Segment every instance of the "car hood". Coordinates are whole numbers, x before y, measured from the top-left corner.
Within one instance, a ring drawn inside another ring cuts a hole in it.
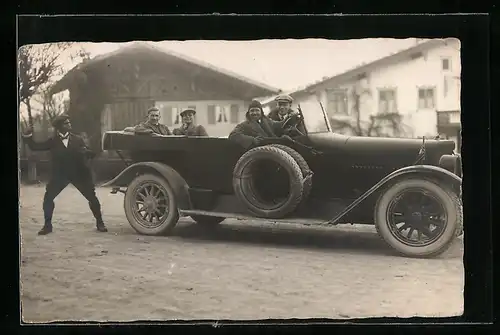
[[[349,136],[333,133],[317,133],[315,134],[310,134],[309,138],[314,147],[319,150],[328,151],[333,151],[344,150],[350,153],[369,154],[377,153],[384,154],[389,153],[393,154],[400,153],[417,152],[423,143],[423,139],[407,138],[364,137],[358,136]],[[455,142],[451,140],[447,140],[425,139],[426,151],[436,154],[451,154],[455,148]]]

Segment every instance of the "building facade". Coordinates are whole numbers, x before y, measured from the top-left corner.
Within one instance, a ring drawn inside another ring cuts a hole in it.
[[[461,71],[460,50],[460,41],[453,39],[432,40],[416,44],[415,46],[371,63],[362,65],[350,71],[327,79],[291,93],[295,100],[294,104],[306,105],[320,100],[332,120],[348,121],[359,117],[361,124],[370,125],[370,116],[393,114],[400,115],[401,131],[397,136],[406,137],[434,137],[438,134],[443,137],[455,140],[457,149],[460,149],[460,75]],[[273,101],[267,101],[266,105],[271,105]]]
[[[220,137],[227,136],[237,123],[243,120],[248,104],[255,96],[278,94],[279,90],[187,57],[154,47],[146,43],[135,43],[130,46],[122,48],[112,53],[100,56],[81,64],[72,70],[51,89],[53,94],[66,90],[70,91],[70,103],[69,110],[75,131],[87,133],[94,148],[99,150],[102,133],[111,130],[122,130],[146,120],[148,107],[157,106],[161,109],[161,122],[172,129],[181,126],[180,113],[185,108],[196,109],[196,122],[204,126],[210,136]]]

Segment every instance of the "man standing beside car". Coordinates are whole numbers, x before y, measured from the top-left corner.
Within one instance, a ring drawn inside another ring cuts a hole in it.
[[[194,120],[194,116],[196,115],[196,111],[193,109],[186,109],[181,112],[180,115],[182,119],[182,126],[173,130],[173,135],[196,136],[209,136],[205,129],[202,125],[195,125]]]
[[[160,110],[156,107],[150,107],[147,112],[147,121],[143,122],[138,125],[134,127],[134,132],[140,134],[149,134],[153,133],[161,135],[171,135],[171,132],[167,126],[163,124],[159,123],[160,117],[161,119]]]
[[[37,235],[45,235],[51,233],[53,229],[52,224],[52,220],[53,212],[55,207],[54,200],[69,183],[73,184],[83,196],[87,199],[90,208],[96,220],[96,227],[99,232],[107,232],[102,216],[100,203],[96,195],[91,171],[88,164],[88,160],[96,155],[87,147],[83,138],[75,134],[71,133],[72,128],[69,116],[63,114],[55,118],[52,124],[56,132],[53,137],[43,142],[35,142],[33,139],[33,128],[28,129],[22,136],[24,141],[32,151],[50,151],[51,155],[51,174],[50,179],[47,185],[43,201],[44,221],[44,225]]]

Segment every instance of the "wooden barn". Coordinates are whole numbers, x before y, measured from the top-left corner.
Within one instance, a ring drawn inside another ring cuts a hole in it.
[[[185,56],[161,49],[146,42],[134,42],[109,54],[101,55],[77,65],[52,87],[51,93],[56,94],[68,89],[70,97],[69,112],[75,132],[85,132],[93,149],[101,152],[101,140],[103,132],[110,130],[121,130],[128,126],[132,126],[144,120],[148,108],[155,105],[161,109],[161,121],[172,129],[180,126],[179,112],[186,107],[197,109],[196,122],[203,125],[211,136],[227,136],[237,123],[243,120],[249,101],[256,97],[273,95],[279,93],[278,89],[251,80],[230,72]],[[101,154],[99,159],[109,159],[108,154]]]

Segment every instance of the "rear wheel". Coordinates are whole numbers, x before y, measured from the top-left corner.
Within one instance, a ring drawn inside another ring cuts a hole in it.
[[[178,208],[172,188],[164,178],[151,174],[146,174],[137,177],[130,183],[125,194],[124,201],[124,208],[127,219],[129,223],[138,233],[146,235],[164,235],[170,233],[177,223],[179,218]]]
[[[388,187],[378,200],[375,210],[375,222],[378,233],[388,245],[401,254],[410,257],[433,257],[443,253],[449,248],[455,239],[462,231],[463,222],[461,202],[455,192],[447,186],[441,186],[437,181],[421,178],[412,178],[397,182]]]

